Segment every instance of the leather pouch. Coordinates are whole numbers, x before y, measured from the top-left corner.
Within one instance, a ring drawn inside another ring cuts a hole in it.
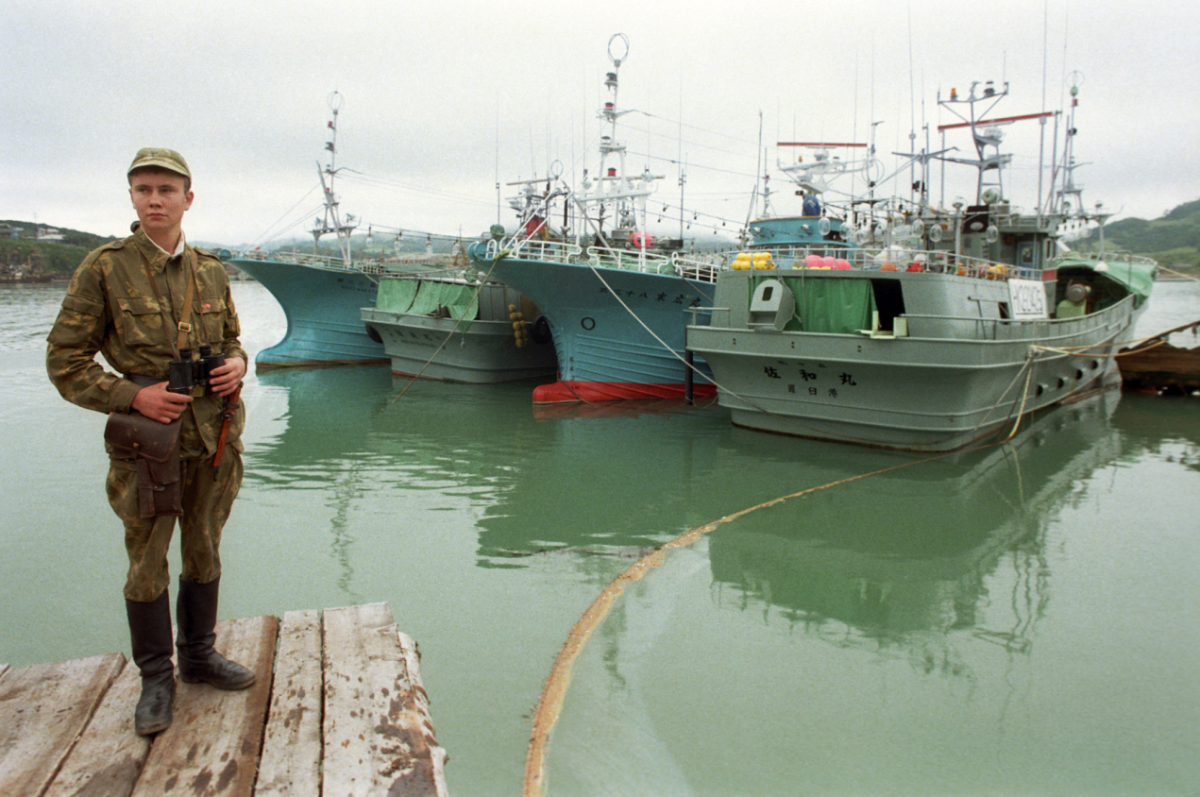
[[[112,447],[111,458],[136,462],[140,517],[149,518],[161,516],[182,516],[181,495],[181,467],[179,442],[181,419],[166,425],[148,418],[135,411],[127,413],[110,413],[104,435],[106,440]]]

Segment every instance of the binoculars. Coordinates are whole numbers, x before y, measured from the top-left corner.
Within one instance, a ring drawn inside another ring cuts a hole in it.
[[[184,394],[190,393],[193,387],[199,385],[207,388],[211,372],[225,364],[225,356],[219,353],[213,354],[211,346],[203,345],[199,349],[199,358],[193,358],[191,349],[180,349],[180,359],[169,362],[168,392]]]

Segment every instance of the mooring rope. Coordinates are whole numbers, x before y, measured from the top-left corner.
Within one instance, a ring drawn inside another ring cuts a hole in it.
[[[1200,279],[1193,275],[1175,270],[1165,266],[1159,265],[1159,270],[1168,272],[1178,277],[1194,281],[1200,282]]]
[[[744,509],[688,531],[657,548],[630,566],[605,587],[573,626],[555,661],[536,708],[527,756],[523,793],[524,797],[542,797],[545,781],[545,755],[551,733],[559,717],[570,682],[572,667],[591,635],[607,615],[626,587],[642,579],[650,571],[663,565],[669,552],[688,547],[720,526],[761,509],[768,508],[792,499],[873,476],[938,460],[964,451],[953,451],[849,477],[787,495]],[[993,447],[1001,442],[966,450],[975,451]]]

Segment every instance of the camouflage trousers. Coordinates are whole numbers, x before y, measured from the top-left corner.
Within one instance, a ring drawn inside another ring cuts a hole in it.
[[[169,516],[148,518],[140,517],[136,467],[132,462],[112,460],[106,486],[109,503],[125,527],[125,543],[130,564],[123,594],[128,601],[152,602],[167,589],[169,582],[168,552],[177,519],[180,527],[181,575],[186,580],[208,583],[221,575],[219,548],[223,529],[240,488],[243,474],[243,463],[239,452],[231,445],[224,450],[218,479],[214,481],[211,458],[182,460],[182,518]]]

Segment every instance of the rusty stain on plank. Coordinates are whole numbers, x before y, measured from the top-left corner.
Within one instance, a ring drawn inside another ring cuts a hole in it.
[[[445,752],[437,743],[421,678],[416,642],[397,630],[387,603],[337,609],[286,613],[283,623],[271,616],[221,622],[217,627],[217,650],[256,671],[256,685],[241,692],[222,692],[200,684],[178,684],[172,726],[152,740],[135,736],[132,715],[141,689],[137,668],[120,653],[62,663],[18,668],[0,664],[0,794],[78,797],[180,794],[217,797],[353,795],[445,795]]]

